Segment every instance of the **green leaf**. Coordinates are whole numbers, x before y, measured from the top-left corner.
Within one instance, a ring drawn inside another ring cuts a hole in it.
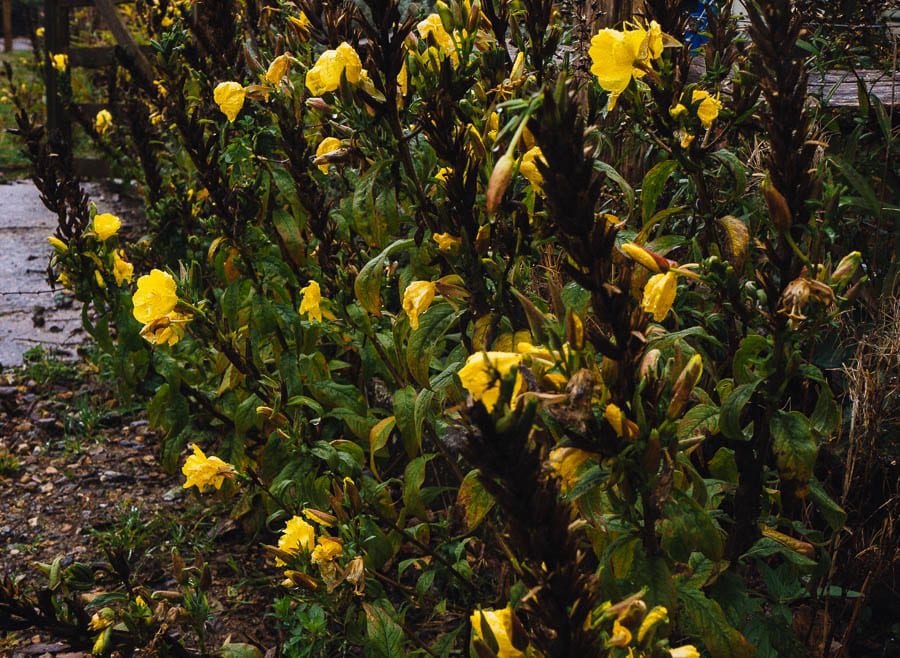
[[[390,435],[396,424],[395,416],[390,416],[378,422],[370,431],[369,436],[370,460],[370,467],[374,474],[378,477],[378,473],[375,463],[375,454],[386,445]]]
[[[303,225],[294,215],[282,209],[278,208],[272,212],[272,221],[280,240],[289,259],[296,265],[301,266],[305,246],[305,242],[302,235]]]
[[[327,409],[335,409],[343,407],[352,411],[361,416],[366,415],[366,404],[357,387],[352,384],[341,384],[331,380],[325,380],[311,383],[308,386],[313,398]]]
[[[807,571],[813,569],[818,563],[781,542],[769,537],[763,536],[740,558],[743,560],[751,558],[758,558],[762,559],[770,557],[773,555],[780,555],[784,557],[796,566]]]
[[[245,643],[235,643],[227,642],[221,646],[220,655],[223,658],[263,658],[263,654],[260,649],[253,645]]]
[[[658,200],[662,193],[669,178],[677,168],[677,162],[673,160],[665,160],[654,166],[644,177],[641,188],[642,218],[643,222],[647,222],[655,212]]]
[[[594,168],[604,173],[618,185],[625,197],[625,206],[629,214],[634,206],[635,200],[635,192],[629,183],[619,174],[617,170],[607,163],[600,161],[594,161]]]
[[[826,492],[817,478],[812,477],[809,482],[809,498],[832,529],[838,532],[844,525],[847,518],[846,512]]]
[[[742,411],[751,398],[757,386],[762,380],[736,386],[727,398],[722,406],[719,421],[720,432],[727,438],[735,440],[748,440],[749,436],[742,428],[740,422]]]
[[[729,624],[722,609],[716,601],[710,599],[701,591],[693,587],[678,587],[678,597],[682,612],[681,620],[687,633],[701,638],[709,654],[714,658],[750,658],[756,655],[754,649],[743,635]]]
[[[678,422],[677,427],[677,439],[682,440],[697,436],[707,436],[712,435],[718,432],[719,412],[719,407],[707,404],[698,404],[688,410]]]
[[[721,447],[716,452],[710,460],[708,464],[710,473],[714,478],[728,482],[737,483],[738,479],[738,470],[733,450],[729,448]]]
[[[695,500],[683,493],[676,490],[670,500],[665,503],[664,517],[659,526],[659,530],[662,546],[673,559],[679,562],[687,562],[693,552],[699,551],[711,560],[717,561],[722,558],[724,544],[721,532],[707,511],[702,508]]]
[[[397,251],[413,246],[416,242],[412,239],[402,239],[394,242],[367,263],[358,274],[354,284],[355,295],[360,305],[367,311],[377,317],[381,317],[381,288],[383,276],[384,262],[389,256]]]
[[[463,509],[466,526],[469,532],[477,528],[489,511],[493,508],[495,501],[491,495],[486,491],[480,481],[478,470],[472,470],[465,476],[458,490],[457,504]]]
[[[443,337],[453,324],[467,311],[463,310],[455,311],[450,304],[443,303],[433,305],[425,315],[421,316],[419,328],[410,332],[406,353],[406,363],[409,371],[415,381],[423,387],[429,387],[429,375],[432,356],[436,347],[440,345]]]
[[[395,658],[399,656],[406,655],[403,648],[404,636],[402,629],[393,618],[396,614],[387,600],[380,600],[373,603],[362,603],[366,616],[367,641],[365,647],[365,656],[372,658]]]
[[[772,447],[776,457],[776,464],[783,480],[794,480],[803,484],[807,483],[810,479],[817,454],[818,447],[808,418],[799,412],[789,412],[777,411],[770,421],[770,429],[773,440]]]
[[[869,211],[876,217],[880,217],[882,210],[882,204],[879,200],[877,195],[868,182],[852,165],[840,158],[835,157],[831,157],[830,160],[839,168],[841,172],[860,196],[863,203],[862,208]]]
[[[404,471],[402,498],[408,514],[421,518],[425,518],[425,510],[420,493],[425,480],[425,470],[427,462],[433,457],[433,455],[417,457],[408,463]]]
[[[827,383],[823,383],[819,388],[819,396],[811,416],[810,421],[813,428],[820,436],[828,436],[836,432],[840,424],[840,410],[835,402],[830,388]]]
[[[766,377],[771,371],[770,359],[771,347],[769,339],[760,335],[750,335],[742,340],[733,359],[733,367],[735,383],[740,384],[750,383]]]

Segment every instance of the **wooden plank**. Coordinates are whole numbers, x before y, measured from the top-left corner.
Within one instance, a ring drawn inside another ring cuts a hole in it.
[[[124,48],[129,55],[134,58],[136,64],[148,81],[152,81],[154,77],[153,70],[148,60],[125,25],[112,0],[94,0],[96,8],[107,24],[118,45]]]
[[[48,137],[51,143],[61,148],[71,148],[71,124],[70,119],[66,114],[59,97],[57,71],[53,68],[50,57],[51,54],[67,52],[69,43],[69,9],[61,8],[56,0],[45,0],[45,38],[46,48],[44,69],[45,75],[47,122]]]
[[[877,97],[885,106],[900,105],[900,74],[876,70],[838,71],[833,70],[822,73],[811,73],[808,82],[808,93],[820,99],[823,105],[834,107],[859,107],[859,89],[858,80],[863,82],[868,93]]]
[[[3,26],[4,38],[4,52],[11,52],[13,47],[12,7],[12,0],[3,0],[2,7]]]
[[[69,8],[94,7],[94,0],[57,0],[60,7]],[[136,0],[114,0],[114,4],[120,5],[123,4],[134,4]]]
[[[117,64],[115,53],[115,46],[95,46],[93,47],[76,47],[70,48],[68,52],[70,66],[74,67],[91,68],[103,68]],[[152,53],[152,46],[142,46],[138,48],[145,56]]]

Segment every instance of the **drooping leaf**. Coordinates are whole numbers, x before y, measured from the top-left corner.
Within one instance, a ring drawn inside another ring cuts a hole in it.
[[[404,632],[394,619],[396,613],[386,600],[380,600],[373,603],[362,603],[366,616],[366,628],[367,640],[365,648],[366,656],[372,658],[393,658],[404,655],[403,645],[404,639]]]
[[[653,167],[644,177],[641,188],[642,218],[643,222],[647,222],[655,212],[658,200],[662,193],[668,180],[677,168],[677,162],[673,160],[664,160]]]
[[[384,263],[387,258],[395,252],[409,247],[415,244],[414,239],[402,239],[394,242],[387,247],[374,258],[367,262],[360,271],[354,282],[354,290],[357,301],[367,311],[377,317],[381,317],[381,288],[383,276]]]
[[[463,509],[466,526],[469,533],[476,528],[495,504],[493,497],[485,490],[479,479],[479,474],[477,470],[472,470],[464,478],[458,491],[457,504]]]
[[[741,425],[741,415],[744,408],[751,398],[757,386],[763,380],[757,380],[751,383],[743,384],[735,387],[723,404],[719,418],[719,430],[727,438],[735,440],[745,440],[749,439]]]
[[[798,411],[786,412],[780,410],[775,412],[770,423],[770,429],[772,436],[772,448],[776,458],[776,463],[781,477],[785,480],[793,480],[803,484],[807,483],[810,479],[818,451],[818,447],[808,418]]]

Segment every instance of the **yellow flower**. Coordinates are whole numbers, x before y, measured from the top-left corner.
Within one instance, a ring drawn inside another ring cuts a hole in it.
[[[526,655],[512,645],[512,610],[510,606],[500,610],[484,610],[476,611],[471,615],[470,620],[475,638],[485,641],[482,629],[482,616],[489,627],[498,645],[497,658],[519,658]]]
[[[528,180],[535,189],[540,190],[543,182],[543,177],[537,164],[537,160],[545,165],[547,164],[540,147],[534,146],[525,153],[522,158],[519,169],[520,173]]]
[[[611,403],[607,405],[604,414],[607,421],[613,428],[615,432],[620,438],[631,439],[635,438],[639,431],[637,424],[627,418],[622,410],[616,405]]]
[[[699,102],[701,103],[697,109],[697,115],[701,122],[704,128],[709,128],[718,116],[719,112],[723,106],[719,98],[719,95],[713,96],[704,90],[694,90],[691,99],[692,104]]]
[[[610,647],[624,647],[631,643],[632,639],[632,634],[628,628],[621,624],[617,618],[614,622],[611,636],[607,643]]]
[[[665,318],[674,303],[677,287],[677,275],[671,270],[665,273],[656,274],[648,280],[644,288],[642,303],[643,310],[652,315],[655,321],[660,322]]]
[[[316,157],[317,159],[340,148],[341,146],[341,141],[334,137],[326,137],[319,144],[316,151]],[[318,165],[319,169],[324,173],[327,174],[331,165],[328,162]]]
[[[458,64],[459,59],[456,51],[456,47],[452,37],[445,29],[439,15],[435,13],[427,17],[417,25],[417,29],[422,39],[428,41],[430,36],[445,55],[449,56],[454,65]]]
[[[315,564],[323,564],[334,561],[342,556],[342,545],[340,541],[330,537],[322,536],[317,539],[317,545],[312,552],[311,561]]]
[[[193,454],[188,457],[183,465],[182,472],[186,478],[183,488],[187,489],[195,485],[201,493],[211,487],[219,490],[226,479],[232,479],[237,475],[234,467],[215,456],[207,457],[197,444],[193,444]]]
[[[399,88],[401,96],[407,96],[409,91],[408,80],[408,69],[405,55],[401,69],[396,78],[397,84]]]
[[[113,254],[114,261],[113,272],[116,284],[120,286],[124,283],[130,283],[133,277],[134,266],[124,258],[124,250],[115,250]]]
[[[322,300],[320,287],[318,283],[313,280],[305,287],[300,290],[302,297],[299,309],[299,315],[308,314],[309,322],[322,322],[323,314],[320,305]]]
[[[445,232],[439,234],[437,233],[433,234],[432,238],[437,245],[439,250],[443,252],[450,252],[456,250],[461,243],[461,239]]]
[[[501,378],[510,372],[513,367],[519,366],[525,355],[506,352],[477,352],[468,357],[466,363],[459,371],[458,375],[463,386],[472,396],[474,400],[480,401],[490,413],[499,399],[500,389],[500,380],[494,375],[498,373]],[[524,384],[521,374],[517,372],[513,395],[513,400],[519,394]]]
[[[54,236],[48,236],[47,240],[55,249],[57,252],[64,253],[68,251],[68,247],[66,243],[58,238]]]
[[[104,608],[93,614],[89,623],[89,628],[94,631],[101,631],[113,625],[115,621],[115,615],[113,610],[109,608]]]
[[[66,71],[68,67],[68,54],[51,54],[51,58],[52,66],[57,72],[62,73]]]
[[[170,274],[154,268],[149,274],[141,276],[137,282],[137,290],[133,296],[133,314],[136,320],[145,324],[166,316],[174,310],[178,300],[175,280]]]
[[[603,29],[592,38],[589,52],[592,62],[591,72],[596,76],[601,87],[610,93],[608,109],[613,109],[619,95],[626,89],[632,78],[642,78],[651,64],[651,60],[661,57],[663,48],[662,33],[659,25],[652,20],[649,31],[638,25],[626,26],[624,30]]]
[[[99,239],[104,241],[116,234],[121,227],[121,222],[118,217],[110,213],[102,213],[95,216],[93,220],[93,229]]]
[[[38,38],[43,38],[45,35],[45,29],[43,26],[39,27],[35,30],[35,36]]]
[[[408,317],[410,326],[413,330],[417,330],[419,326],[419,316],[427,311],[435,296],[436,290],[435,284],[430,281],[415,281],[408,285],[403,294],[402,306]]]
[[[700,654],[694,645],[685,645],[681,647],[669,649],[671,658],[700,658]]]
[[[670,108],[669,113],[672,118],[676,118],[680,116],[685,113],[688,109],[681,103],[677,103],[674,107]]]
[[[218,83],[214,91],[214,101],[218,105],[221,112],[226,115],[229,122],[234,122],[245,102],[245,90],[239,83],[231,81]]]
[[[94,273],[95,279],[100,289],[106,289],[106,283],[100,271],[95,269]]]
[[[659,624],[668,621],[668,612],[666,608],[662,606],[654,606],[647,614],[643,620],[639,628],[637,638],[639,643],[642,643],[647,635]]]
[[[106,133],[113,124],[112,115],[108,110],[102,109],[96,115],[94,123],[95,130],[101,135]]]
[[[287,74],[290,68],[291,60],[290,54],[286,53],[275,58],[268,67],[265,78],[268,83],[274,85],[278,85]]]
[[[304,12],[301,10],[298,16],[290,16],[288,20],[304,35],[308,35],[311,25],[310,21]]]
[[[551,451],[549,455],[549,464],[555,476],[560,477],[563,493],[569,490],[578,482],[578,472],[580,468],[592,455],[588,452],[577,448],[569,447],[561,447]]]
[[[452,172],[452,167],[441,167],[437,172],[434,177],[437,181],[444,182],[446,181],[448,177]]]
[[[315,544],[315,528],[297,515],[287,521],[278,543],[278,549],[292,555],[296,555],[302,550],[306,552],[313,551]],[[276,566],[283,566],[286,564],[280,558],[276,558]]]
[[[688,149],[695,139],[695,136],[686,130],[678,130],[674,135],[680,140],[679,144],[682,149]]]
[[[153,345],[164,345],[173,346],[183,338],[185,331],[184,325],[193,318],[191,315],[173,311],[163,316],[155,319],[146,324],[140,331],[140,335]]]
[[[317,96],[339,89],[342,73],[346,78],[349,84],[356,84],[360,81],[362,72],[362,64],[358,54],[348,43],[343,42],[335,50],[326,50],[319,58],[315,64],[307,73],[305,81],[307,87],[313,95]]]
[[[57,280],[64,288],[69,290],[73,290],[73,286],[70,278],[67,273],[62,272],[58,275]]]

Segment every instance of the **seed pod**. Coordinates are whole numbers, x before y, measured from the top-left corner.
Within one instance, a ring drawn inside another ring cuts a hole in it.
[[[515,159],[510,153],[506,153],[496,163],[490,177],[486,194],[486,210],[489,215],[494,214],[502,199],[511,180],[515,163]]]
[[[762,193],[767,206],[770,218],[778,231],[783,232],[790,228],[792,220],[792,216],[790,208],[784,196],[776,189],[767,174],[760,187]]]

